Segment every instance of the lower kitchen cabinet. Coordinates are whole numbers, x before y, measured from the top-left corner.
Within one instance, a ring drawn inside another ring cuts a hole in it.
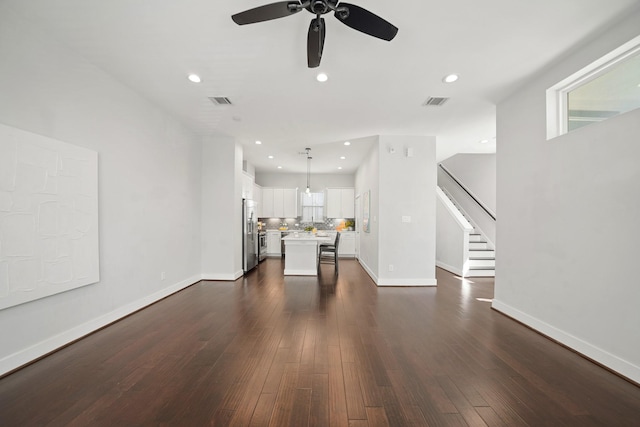
[[[356,247],[356,243],[355,241],[356,237],[354,231],[344,231],[341,235],[338,250],[338,255],[346,257],[355,257]]]
[[[267,256],[281,256],[281,231],[267,231],[266,235],[267,239]]]
[[[339,245],[338,250],[338,255],[341,257],[355,257],[355,231],[343,231],[341,233]],[[335,241],[336,231],[329,231],[328,234]]]

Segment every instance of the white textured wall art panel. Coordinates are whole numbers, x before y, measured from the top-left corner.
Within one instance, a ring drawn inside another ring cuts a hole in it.
[[[0,124],[0,309],[16,305],[97,282],[99,278],[98,193],[97,152]]]

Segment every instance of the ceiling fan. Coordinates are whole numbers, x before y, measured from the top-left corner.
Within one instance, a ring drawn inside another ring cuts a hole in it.
[[[306,0],[304,1],[282,1],[261,6],[232,15],[233,21],[239,25],[249,24],[271,20],[292,15],[304,9],[317,16],[310,23],[307,40],[307,59],[309,68],[314,68],[320,66],[325,37],[325,22],[322,15],[333,11],[336,18],[347,26],[371,36],[390,41],[397,35],[398,28],[364,8],[337,0]]]

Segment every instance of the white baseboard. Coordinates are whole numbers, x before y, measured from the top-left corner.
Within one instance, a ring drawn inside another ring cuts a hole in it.
[[[437,286],[437,281],[435,278],[431,279],[426,278],[422,279],[390,279],[382,278],[378,280],[377,286],[382,287],[430,287]]]
[[[120,308],[40,342],[30,347],[24,349],[0,359],[0,376],[39,358],[89,334],[147,306],[152,304],[197,282],[201,280],[201,275],[195,275],[148,296],[128,304]]]
[[[358,261],[368,275],[369,275],[376,285],[377,285],[378,279],[377,277],[369,267],[363,260],[359,258]]]
[[[440,261],[436,261],[436,266],[448,271],[461,277],[463,277],[463,271],[457,268],[441,262]]]
[[[241,270],[231,274],[208,273],[201,274],[202,280],[217,281],[234,281],[243,276],[245,273]]]
[[[608,368],[640,384],[640,367],[635,365],[568,333],[523,312],[506,304],[494,299],[492,304],[492,308],[563,344],[579,353]]]
[[[382,279],[377,277],[369,267],[362,259],[358,259],[359,263],[367,273],[372,279],[377,286],[382,287],[407,287],[412,286],[416,287],[437,286],[437,281],[435,278],[431,279]]]

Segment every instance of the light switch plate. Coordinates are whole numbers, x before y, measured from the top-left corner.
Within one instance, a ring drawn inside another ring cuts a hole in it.
[[[411,217],[409,216],[402,216],[402,222],[405,223],[410,223],[411,221]]]

